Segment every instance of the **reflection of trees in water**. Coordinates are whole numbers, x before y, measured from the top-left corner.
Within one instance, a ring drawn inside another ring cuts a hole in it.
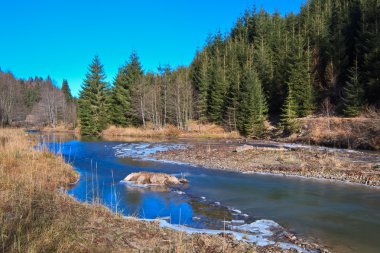
[[[281,189],[274,189],[272,190],[266,195],[268,199],[273,200],[280,200],[285,199],[289,197],[289,194],[288,194]]]
[[[131,187],[127,186],[124,190],[125,192],[123,195],[126,203],[127,203],[135,208],[137,208],[141,205],[142,199],[142,195],[145,189],[136,187]]]

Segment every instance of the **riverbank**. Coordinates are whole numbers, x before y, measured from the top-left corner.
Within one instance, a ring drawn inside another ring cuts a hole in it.
[[[156,159],[188,163],[212,169],[217,169],[247,173],[267,173],[279,175],[297,176],[311,178],[335,180],[335,181],[356,183],[371,186],[380,186],[380,171],[376,161],[368,161],[361,152],[338,152],[338,150],[301,148],[296,146],[287,148],[283,147],[271,147],[246,145],[247,151],[236,152],[236,150],[242,148],[243,144],[230,144],[226,143],[221,145],[199,144],[194,144],[184,149],[176,149],[157,153],[152,156]]]
[[[339,148],[346,148],[368,150],[380,150],[380,113],[373,112],[369,113],[365,116],[352,118],[330,117],[310,117],[302,118],[297,120],[300,127],[299,133],[284,138],[281,137],[276,140],[297,143],[301,143]]]
[[[36,143],[33,136],[25,134],[22,130],[0,129],[0,226],[1,230],[0,249],[4,252],[143,252],[147,251],[164,252],[295,252],[274,246],[259,247],[253,244],[235,240],[230,234],[221,233],[216,235],[202,234],[192,234],[161,227],[158,221],[149,222],[139,220],[135,218],[127,218],[121,215],[113,213],[99,203],[84,204],[77,201],[65,193],[66,189],[80,177],[70,165],[65,163],[63,158],[52,154],[44,150],[33,150],[32,148]]]
[[[298,132],[289,136],[284,136],[280,128],[267,124],[267,130],[261,138],[268,140],[284,142],[299,143],[339,148],[348,148],[368,150],[380,150],[380,113],[373,111],[363,116],[354,118],[328,117],[309,117],[296,119],[300,128]],[[106,138],[125,137],[169,138],[202,138],[207,139],[211,138],[216,139],[245,139],[237,132],[230,132],[215,124],[201,124],[195,121],[190,121],[187,131],[180,130],[174,126],[169,125],[161,129],[154,129],[154,127],[149,125],[145,128],[130,127],[126,128],[111,126],[102,132],[102,136]]]

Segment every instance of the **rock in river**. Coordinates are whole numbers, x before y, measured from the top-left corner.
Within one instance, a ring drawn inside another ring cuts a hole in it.
[[[175,185],[187,183],[189,182],[185,179],[178,179],[177,177],[167,174],[163,173],[143,172],[139,172],[135,173],[132,173],[127,176],[123,181],[136,183],[136,184],[149,185]]]

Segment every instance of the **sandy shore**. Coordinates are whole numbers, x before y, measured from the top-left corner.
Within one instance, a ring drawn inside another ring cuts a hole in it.
[[[324,150],[311,150],[299,148],[270,148],[258,147],[242,152],[235,152],[236,148],[243,146],[239,144],[211,145],[203,144],[196,144],[183,149],[171,150],[154,154],[154,158],[161,160],[168,160],[189,163],[212,169],[218,169],[248,173],[268,173],[281,175],[298,176],[310,178],[334,180],[344,182],[357,183],[372,186],[380,186],[380,171],[377,167],[375,161],[367,161],[360,152],[335,152]]]

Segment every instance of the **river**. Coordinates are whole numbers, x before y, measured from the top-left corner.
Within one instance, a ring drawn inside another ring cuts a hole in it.
[[[43,139],[55,153],[62,154],[66,161],[70,162],[80,174],[80,181],[68,192],[80,201],[99,202],[115,211],[126,215],[149,219],[162,218],[173,224],[182,224],[190,227],[201,228],[224,229],[227,221],[235,220],[238,224],[251,222],[261,219],[267,219],[275,221],[292,233],[325,246],[333,252],[363,252],[374,253],[380,251],[380,190],[368,187],[327,181],[268,175],[245,174],[207,169],[186,164],[153,161],[145,156],[151,153],[172,148],[181,148],[189,144],[189,141],[158,141],[154,142],[140,141],[109,141],[94,139],[80,140],[66,136],[54,137],[50,136]],[[169,190],[158,188],[135,187],[121,182],[129,173],[139,171],[163,172],[179,176],[184,176],[190,181],[189,185]]]

